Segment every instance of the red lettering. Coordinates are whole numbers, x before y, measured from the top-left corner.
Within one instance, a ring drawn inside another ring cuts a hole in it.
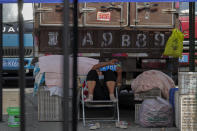
[[[105,13],[99,12],[97,14],[97,20],[109,21],[110,19],[110,12]]]

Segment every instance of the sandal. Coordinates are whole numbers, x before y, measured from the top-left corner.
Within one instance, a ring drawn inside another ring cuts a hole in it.
[[[127,124],[128,126],[127,122],[121,121],[120,122],[116,122],[116,127],[119,128],[123,129],[127,129],[128,128]]]
[[[90,125],[89,129],[92,130],[99,129],[100,127],[100,123],[96,123],[94,124],[90,124],[89,127]]]

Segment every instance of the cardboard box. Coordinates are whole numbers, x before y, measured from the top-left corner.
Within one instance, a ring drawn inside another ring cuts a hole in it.
[[[3,113],[4,115],[9,113],[7,113],[7,108],[10,107],[19,107],[20,103],[20,99],[19,98],[20,94],[20,90],[16,89],[3,89]]]
[[[3,115],[9,114],[7,112],[7,108],[10,107],[19,107],[20,105],[20,90],[18,89],[3,89]],[[33,91],[33,89],[29,88],[31,89],[26,89],[25,92],[28,93],[32,93]]]

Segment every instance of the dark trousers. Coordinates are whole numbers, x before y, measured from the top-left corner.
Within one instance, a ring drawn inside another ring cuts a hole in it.
[[[99,80],[99,77],[96,70],[90,70],[87,76],[87,80],[85,81],[96,81],[96,87],[95,85],[93,96],[95,97],[92,99],[97,100],[109,100],[109,92],[107,87],[106,84],[107,81],[116,81],[116,76],[115,72],[111,71],[113,70],[108,70],[104,72],[103,71],[104,78],[103,80]]]

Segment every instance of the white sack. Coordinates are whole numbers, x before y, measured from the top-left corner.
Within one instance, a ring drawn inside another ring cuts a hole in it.
[[[169,103],[169,102],[159,97],[156,98],[158,99],[148,99],[144,100],[140,108],[139,119],[139,124],[144,127],[172,127],[173,125],[173,111],[172,107]]]

